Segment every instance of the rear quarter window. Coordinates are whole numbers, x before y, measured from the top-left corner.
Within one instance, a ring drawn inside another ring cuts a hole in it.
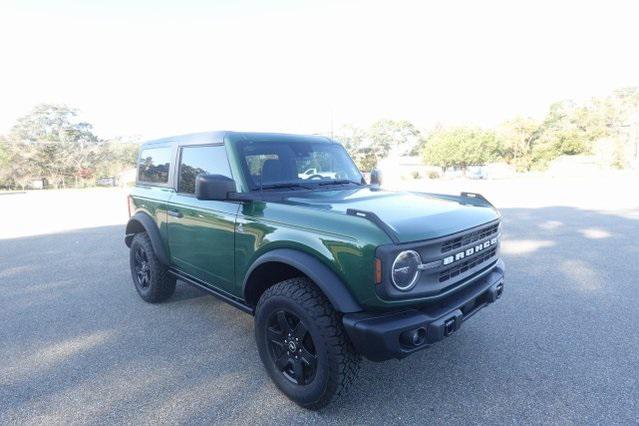
[[[145,148],[141,151],[138,164],[138,181],[155,184],[168,184],[170,165],[171,151],[171,147],[159,147],[157,148]]]

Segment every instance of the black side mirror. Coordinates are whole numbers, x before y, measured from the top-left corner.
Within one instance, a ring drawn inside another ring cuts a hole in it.
[[[370,184],[373,185],[381,185],[382,183],[382,174],[380,170],[378,169],[374,169],[371,171],[370,178]]]
[[[236,192],[236,186],[234,180],[228,177],[220,175],[207,175],[201,174],[196,177],[195,188],[195,194],[197,199],[202,200],[228,200],[230,192]]]

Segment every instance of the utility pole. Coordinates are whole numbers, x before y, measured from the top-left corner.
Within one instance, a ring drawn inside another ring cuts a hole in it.
[[[634,157],[635,163],[636,163],[638,159],[639,147],[639,124],[635,124],[635,138],[634,136],[635,142],[635,148]]]
[[[330,110],[330,138],[332,139],[334,138],[333,125],[333,107],[331,107]]]
[[[634,161],[636,167],[638,165],[639,153],[639,112],[635,112],[630,119],[630,126],[633,131],[634,129]],[[629,131],[629,137],[632,137],[632,131]]]

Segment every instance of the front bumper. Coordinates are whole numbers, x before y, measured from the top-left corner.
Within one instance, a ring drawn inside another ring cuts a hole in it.
[[[500,298],[504,287],[504,262],[500,259],[493,265],[491,270],[469,285],[433,305],[419,309],[413,309],[390,313],[375,313],[361,312],[344,315],[343,322],[346,330],[357,352],[372,361],[382,361],[393,358],[402,358],[414,352],[425,348],[457,331],[464,322],[484,307]]]

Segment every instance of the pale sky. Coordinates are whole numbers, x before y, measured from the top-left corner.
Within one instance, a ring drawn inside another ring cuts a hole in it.
[[[624,86],[639,85],[639,1],[383,1],[164,1],[71,1],[1,0],[0,11],[0,133],[8,131],[15,119],[40,102],[64,103],[82,110],[82,118],[93,123],[99,136],[136,135],[151,137],[218,129],[312,133],[328,131],[345,123],[365,125],[378,118],[408,119],[425,130],[436,123],[492,125],[518,114],[541,117],[551,102],[567,98],[586,99]]]

